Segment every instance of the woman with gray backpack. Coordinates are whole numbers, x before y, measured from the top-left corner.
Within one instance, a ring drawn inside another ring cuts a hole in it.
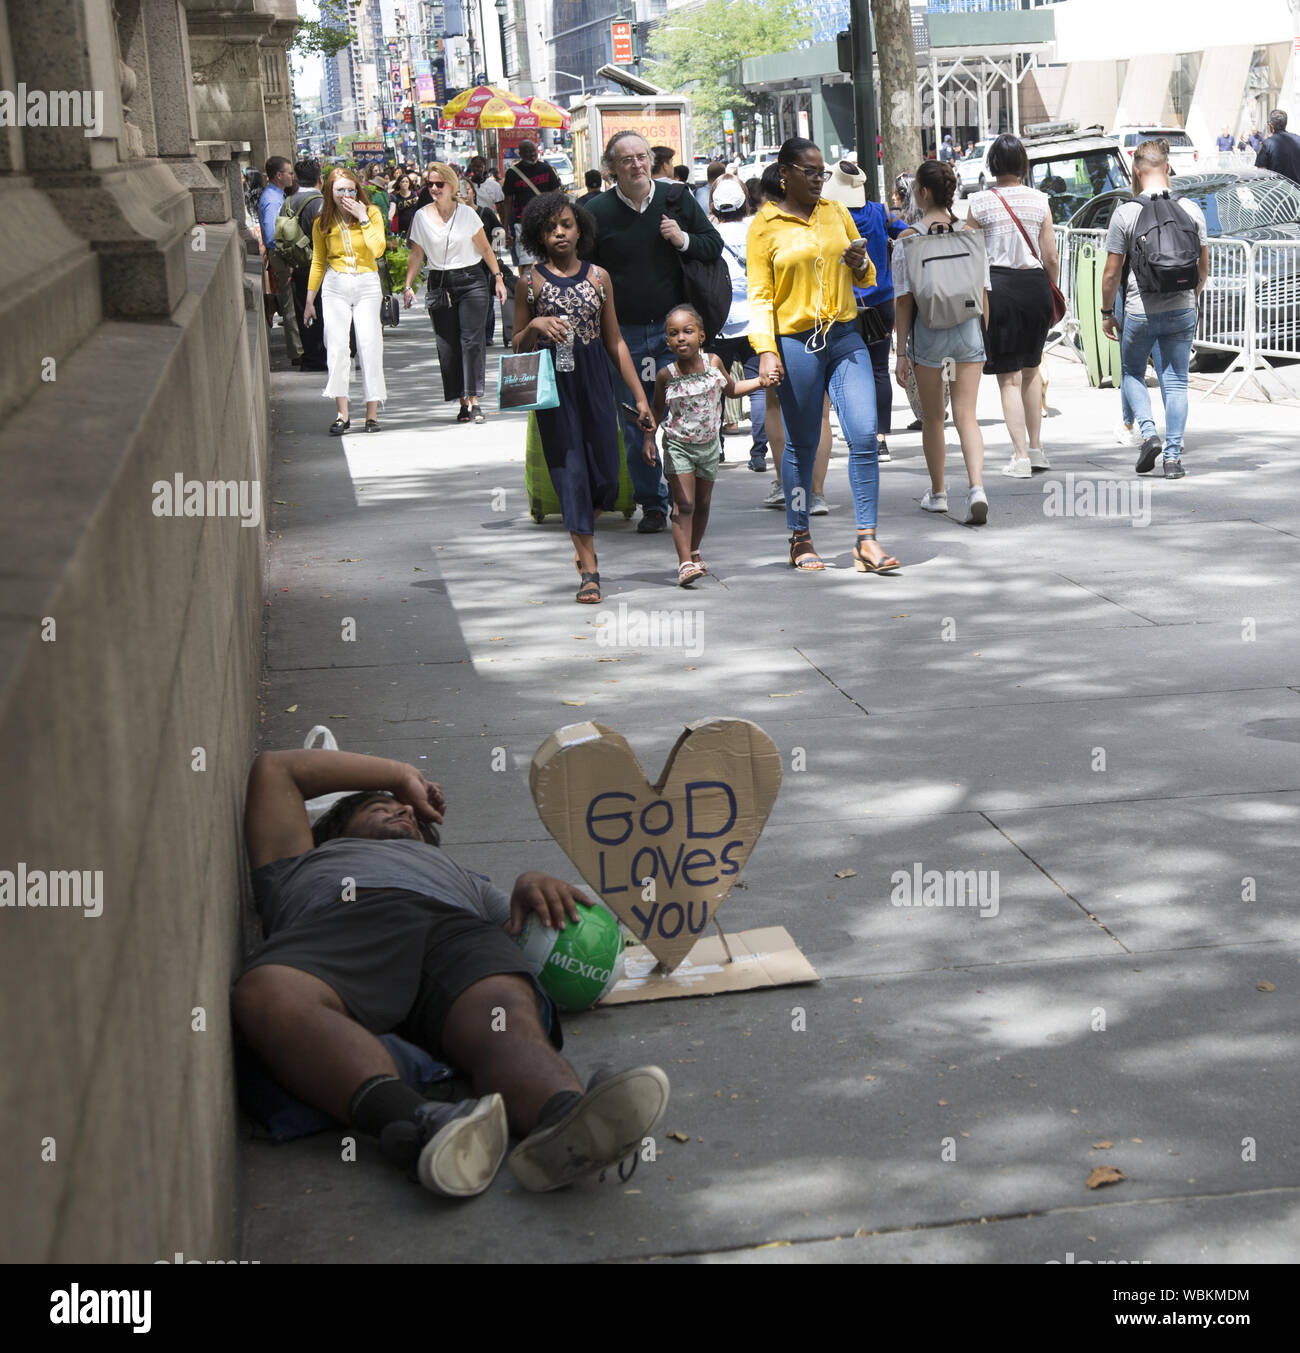
[[[982,525],[988,517],[988,503],[982,481],[984,445],[976,417],[976,402],[985,359],[983,324],[987,323],[990,277],[982,232],[965,228],[951,210],[958,180],[949,164],[927,160],[918,168],[911,194],[920,214],[919,221],[899,237],[893,258],[897,341],[896,380],[903,389],[914,372],[922,409],[922,440],[931,487],[920,502],[923,511],[946,512],[944,409],[944,368],[951,365],[950,390],[952,409],[969,481],[966,521]]]

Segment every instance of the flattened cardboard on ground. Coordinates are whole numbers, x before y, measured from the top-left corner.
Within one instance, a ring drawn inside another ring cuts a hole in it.
[[[624,954],[626,975],[599,1004],[600,1009],[610,1005],[801,984],[819,980],[817,972],[795,944],[784,927],[776,926],[726,935],[726,943],[735,959],[731,962],[720,938],[715,934],[700,940],[687,957],[671,973],[658,972],[655,957],[643,946],[628,947]]]
[[[530,788],[542,822],[593,890],[669,971],[682,962],[717,915],[764,828],[781,785],[781,759],[775,743],[760,727],[746,720],[715,716],[688,724],[670,752],[660,780],[652,787],[627,741],[612,729],[593,721],[569,725],[552,734],[537,751],[530,767]],[[647,878],[654,878],[653,899],[643,885]]]

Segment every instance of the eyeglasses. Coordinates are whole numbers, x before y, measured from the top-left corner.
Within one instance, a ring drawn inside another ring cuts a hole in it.
[[[796,166],[785,166],[786,168],[797,169],[798,172],[802,173],[809,182],[828,182],[833,176],[832,171],[826,170],[818,170]]]
[[[619,157],[616,161],[620,167],[629,168],[639,164],[650,164],[650,156],[647,154],[643,154]]]

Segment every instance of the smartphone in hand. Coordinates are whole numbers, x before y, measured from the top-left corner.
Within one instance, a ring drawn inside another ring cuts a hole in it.
[[[626,412],[636,423],[640,427],[646,431],[650,431],[643,421],[643,416],[635,407],[630,405],[625,402],[620,401],[620,408]]]

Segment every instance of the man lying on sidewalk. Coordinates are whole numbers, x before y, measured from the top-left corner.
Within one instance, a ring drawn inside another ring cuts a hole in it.
[[[445,803],[441,790],[409,765],[381,758],[326,750],[264,752],[250,771],[245,812],[246,843],[266,941],[248,960],[232,991],[236,1025],[281,1084],[298,1097],[379,1140],[382,1151],[437,1194],[472,1196],[487,1189],[505,1157],[510,1132],[521,1139],[508,1160],[519,1183],[537,1192],[555,1189],[625,1159],[655,1129],[666,1107],[669,1081],[658,1066],[593,1076],[586,1090],[557,1050],[563,1042],[553,1007],[532,978],[514,941],[529,911],[559,930],[589,901],[576,888],[543,873],[526,872],[508,895],[457,865],[437,844]],[[454,1104],[428,1101],[403,1081],[378,1035],[394,1031],[470,1076],[477,1098]],[[352,792],[311,827],[304,801],[344,790]]]

